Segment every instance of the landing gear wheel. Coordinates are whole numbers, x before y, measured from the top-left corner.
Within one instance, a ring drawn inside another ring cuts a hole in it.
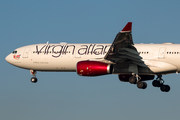
[[[31,80],[32,83],[36,83],[38,81],[36,77],[32,77]]]
[[[169,85],[165,85],[166,87],[166,92],[169,92],[170,90],[170,86]]]
[[[160,87],[160,90],[163,92],[169,92],[170,90],[170,86],[168,85],[164,85],[164,81],[165,82],[162,78],[162,75],[157,75],[156,81],[155,79],[152,83],[152,85],[155,87]]]
[[[170,86],[168,85],[162,85],[160,88],[162,92],[169,92],[170,90]]]
[[[147,84],[148,83],[144,82],[139,81],[137,84],[137,87],[141,89],[146,89],[147,88]]]
[[[129,82],[132,84],[136,84],[136,78],[133,76],[129,78]]]
[[[145,82],[143,82],[144,85],[142,89],[146,89],[147,87],[147,83]]]
[[[36,83],[38,81],[36,77],[36,70],[32,70],[31,68],[30,72],[32,76],[33,75],[32,79],[31,77],[31,82],[34,83]]]
[[[160,81],[156,80],[155,79],[152,83],[153,86],[156,87],[160,87],[161,85]]]

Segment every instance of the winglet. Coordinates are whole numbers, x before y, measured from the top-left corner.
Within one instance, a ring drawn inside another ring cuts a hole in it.
[[[131,32],[132,26],[132,22],[128,22],[124,28],[123,28],[121,32]]]

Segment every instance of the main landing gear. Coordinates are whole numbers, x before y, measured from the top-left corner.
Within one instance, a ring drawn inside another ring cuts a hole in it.
[[[140,81],[141,79],[141,77],[136,74],[137,75],[134,74],[133,76],[129,78],[129,82],[132,84],[137,84],[137,87],[140,89],[146,89],[147,87],[147,83],[145,82]]]
[[[164,85],[164,80],[162,79],[162,75],[157,75],[156,81],[155,79],[152,83],[152,85],[155,87],[159,87],[162,92],[169,92],[170,90],[170,86],[168,85]],[[133,74],[133,76],[129,78],[129,82],[132,84],[136,84],[138,88],[142,89],[146,89],[147,87],[147,83],[146,82],[142,82],[141,79],[141,77],[136,74]]]
[[[169,92],[170,90],[170,86],[168,85],[164,85],[164,80],[162,79],[162,75],[158,75],[156,79],[156,80],[153,81],[152,84],[154,87],[160,87],[160,90],[163,92]]]
[[[31,77],[31,82],[34,83],[35,83],[39,80],[36,78],[36,71],[34,70],[30,70],[31,75],[33,75],[32,79]]]

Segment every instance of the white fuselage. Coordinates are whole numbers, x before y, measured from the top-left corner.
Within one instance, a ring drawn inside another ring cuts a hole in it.
[[[77,62],[85,60],[103,60],[111,45],[112,44],[73,44],[62,43],[58,44],[40,44],[30,45],[18,48],[12,53],[7,56],[6,59],[9,63],[13,65],[21,68],[34,70],[39,71],[76,71],[76,66]],[[143,59],[142,59],[144,62],[154,74],[159,74],[157,73],[166,74],[171,73],[180,72],[180,44],[174,44],[168,43],[166,44],[136,44],[134,45],[137,49]]]

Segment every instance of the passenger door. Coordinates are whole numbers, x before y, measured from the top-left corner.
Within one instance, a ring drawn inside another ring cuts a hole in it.
[[[166,48],[160,48],[159,51],[158,58],[160,59],[164,59],[165,57]]]

